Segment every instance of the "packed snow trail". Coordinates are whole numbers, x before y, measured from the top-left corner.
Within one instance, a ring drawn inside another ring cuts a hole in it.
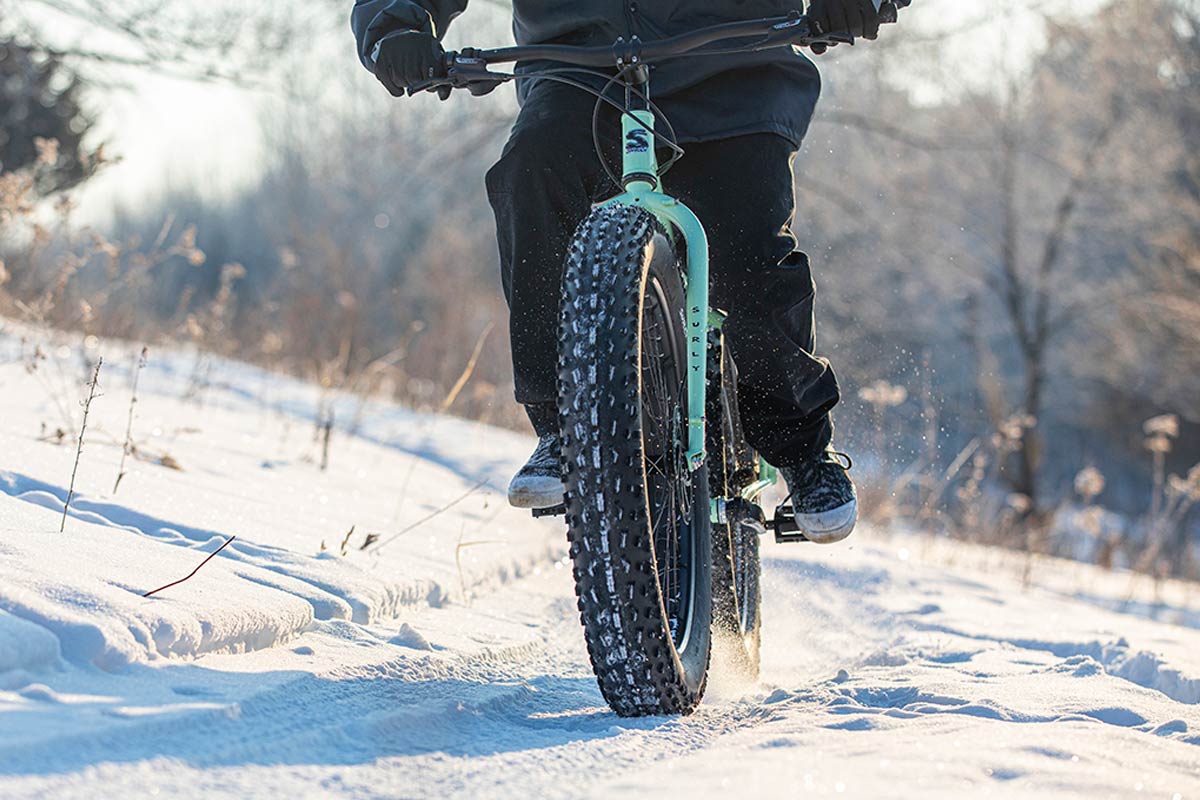
[[[311,434],[317,390],[236,364],[215,363],[216,384],[182,399],[195,370],[188,354],[156,354],[144,375],[135,431],[143,454],[168,454],[183,472],[141,459],[113,496],[129,377],[115,369],[105,377],[65,534],[57,533],[74,448],[41,440],[63,404],[24,368],[26,345],[0,337],[0,797],[283,796],[402,797],[607,797],[636,792],[704,797],[740,796],[1200,798],[1200,617],[1186,588],[1168,584],[1156,606],[1125,602],[1148,587],[1080,565],[1038,560],[1032,589],[1021,584],[1021,557],[899,532],[864,530],[854,543],[822,549],[765,544],[764,667],[761,682],[747,685],[714,665],[713,686],[699,713],[687,718],[623,720],[604,707],[583,647],[561,525],[505,509],[496,490],[532,445],[523,437],[447,418],[426,417],[377,403],[358,411],[354,398],[334,398],[341,421],[362,417],[355,434],[335,433],[328,471],[320,471]],[[229,535],[239,539],[188,582],[147,600],[140,593],[186,574]],[[382,548],[361,549],[369,532],[386,536],[426,520]],[[60,369],[77,369],[78,352],[64,350]],[[119,345],[105,345],[107,363],[120,363]]]

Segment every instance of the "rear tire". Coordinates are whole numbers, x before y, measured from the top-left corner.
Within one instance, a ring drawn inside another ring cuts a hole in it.
[[[620,716],[691,713],[700,702],[705,687],[711,647],[711,531],[707,473],[687,469],[685,298],[679,261],[663,231],[648,211],[619,205],[595,209],[578,230],[565,269],[559,353],[559,404],[567,516],[579,609],[592,664],[605,699]]]
[[[758,678],[760,666],[761,626],[760,537],[758,530],[731,518],[727,523],[713,523],[713,636],[722,653],[728,655],[734,668],[752,681]],[[736,369],[720,332],[712,331],[709,336],[706,444],[711,497],[733,499],[759,479],[759,457],[745,440],[738,409]]]

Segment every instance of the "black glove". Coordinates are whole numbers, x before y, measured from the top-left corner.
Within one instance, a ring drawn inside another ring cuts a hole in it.
[[[807,16],[816,29],[816,33],[846,33],[872,40],[877,38],[881,20],[873,0],[812,0],[808,8]],[[819,55],[825,52],[825,46],[817,45],[812,48],[813,52]]]
[[[375,76],[394,97],[404,96],[409,88],[432,78],[443,76],[445,72],[445,50],[433,34],[416,31],[388,35],[381,41],[375,63]],[[445,86],[442,97],[448,96],[450,89]]]

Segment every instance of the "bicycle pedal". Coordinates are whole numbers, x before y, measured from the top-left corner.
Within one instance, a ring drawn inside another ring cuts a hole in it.
[[[782,544],[793,543],[806,543],[810,541],[797,524],[794,510],[787,505],[776,508],[775,516],[771,523],[771,528],[774,532],[776,543]]]
[[[532,516],[535,518],[543,518],[559,516],[565,516],[567,512],[565,504],[561,504],[556,506],[532,510]]]

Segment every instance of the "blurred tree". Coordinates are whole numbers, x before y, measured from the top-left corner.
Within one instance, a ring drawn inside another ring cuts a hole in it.
[[[1090,91],[1086,106],[1063,108],[1071,98],[1065,85],[1078,79],[1076,74],[1062,74],[1081,53],[1058,43],[1038,58],[1033,70],[1009,74],[1002,94],[985,117],[996,147],[987,162],[997,223],[996,248],[983,282],[1003,311],[1015,343],[1021,372],[1016,397],[1006,416],[1017,417],[1016,471],[1005,473],[1014,492],[1029,498],[1029,514],[1038,510],[1040,469],[1043,447],[1039,430],[1056,349],[1097,300],[1109,279],[1078,243],[1078,222],[1085,203],[1100,184],[1099,164],[1108,157],[1109,149],[1125,118],[1120,94]],[[1061,112],[1050,130],[1046,125],[1045,108],[1054,106]],[[1074,29],[1080,39],[1090,43],[1081,30]]]
[[[0,172],[11,172],[38,164],[36,190],[44,195],[74,186],[91,175],[99,163],[98,154],[85,149],[82,141],[94,123],[81,101],[82,83],[78,76],[66,68],[59,57],[11,39],[0,39]]]
[[[1042,470],[1048,446],[1060,447],[1068,435],[1088,429],[1098,448],[1105,436],[1119,442],[1138,429],[1138,418],[1114,413],[1113,398],[1130,397],[1147,414],[1188,404],[1184,391],[1161,392],[1156,386],[1192,381],[1199,363],[1181,349],[1186,323],[1177,323],[1155,340],[1147,335],[1147,325],[1120,318],[1121,308],[1147,310],[1147,280],[1181,288],[1184,277],[1177,258],[1160,257],[1161,271],[1150,268],[1150,255],[1194,220],[1195,200],[1186,200],[1188,163],[1195,160],[1196,72],[1185,65],[1196,56],[1195,13],[1176,0],[1133,0],[1101,7],[1085,17],[1047,18],[1048,46],[1026,61],[1001,60],[989,90],[968,93],[952,107],[939,109],[941,141],[957,128],[983,145],[966,159],[946,153],[939,163],[951,178],[945,190],[960,206],[948,219],[965,234],[954,262],[967,267],[981,302],[969,305],[980,390],[995,428],[1013,433],[1016,447],[1002,474],[1010,490],[1028,498],[1028,514],[1045,509]]]
[[[207,0],[203,4],[183,0],[0,0],[0,29],[23,32],[37,48],[77,61],[123,68],[152,69],[156,74],[203,80],[222,80],[244,84],[259,83],[275,60],[314,32],[327,30],[349,13],[341,2],[326,0],[306,4],[270,3],[248,3],[237,0]]]
[[[1137,348],[1129,348],[1129,367],[1152,362],[1161,366],[1154,379],[1154,400],[1163,408],[1175,410],[1192,423],[1200,421],[1200,319],[1200,151],[1196,146],[1200,131],[1200,3],[1184,3],[1162,18],[1153,57],[1141,82],[1140,93],[1147,110],[1147,132],[1155,137],[1151,140],[1154,169],[1166,178],[1167,199],[1146,222],[1149,242],[1139,262],[1141,287],[1146,294],[1145,302],[1130,303],[1123,309],[1125,318],[1144,332]]]
[[[1025,446],[1011,455],[1002,474],[1005,492],[1031,495],[1030,511],[1051,505],[1085,458],[1094,459],[1114,476],[1107,500],[1133,510],[1144,504],[1140,421],[1159,412],[1200,421],[1200,264],[1200,92],[1197,8],[1195,0],[1130,0],[1047,19],[1047,43],[1021,58],[998,57],[986,83],[961,79],[961,61],[942,59],[927,39],[895,35],[826,63],[827,95],[798,167],[801,206],[797,230],[813,255],[823,308],[821,348],[833,356],[848,390],[881,377],[908,386],[913,400],[893,412],[907,422],[892,429],[924,433],[918,388],[932,372],[931,403],[952,454],[974,435],[1006,430]],[[885,77],[915,72],[943,90],[931,98],[901,90]],[[875,424],[850,401],[838,411],[848,441]],[[1185,433],[1176,454],[1183,470],[1196,460],[1196,440]],[[977,22],[1002,30],[1012,11],[1005,3]],[[933,439],[927,438],[891,450],[914,453]]]

